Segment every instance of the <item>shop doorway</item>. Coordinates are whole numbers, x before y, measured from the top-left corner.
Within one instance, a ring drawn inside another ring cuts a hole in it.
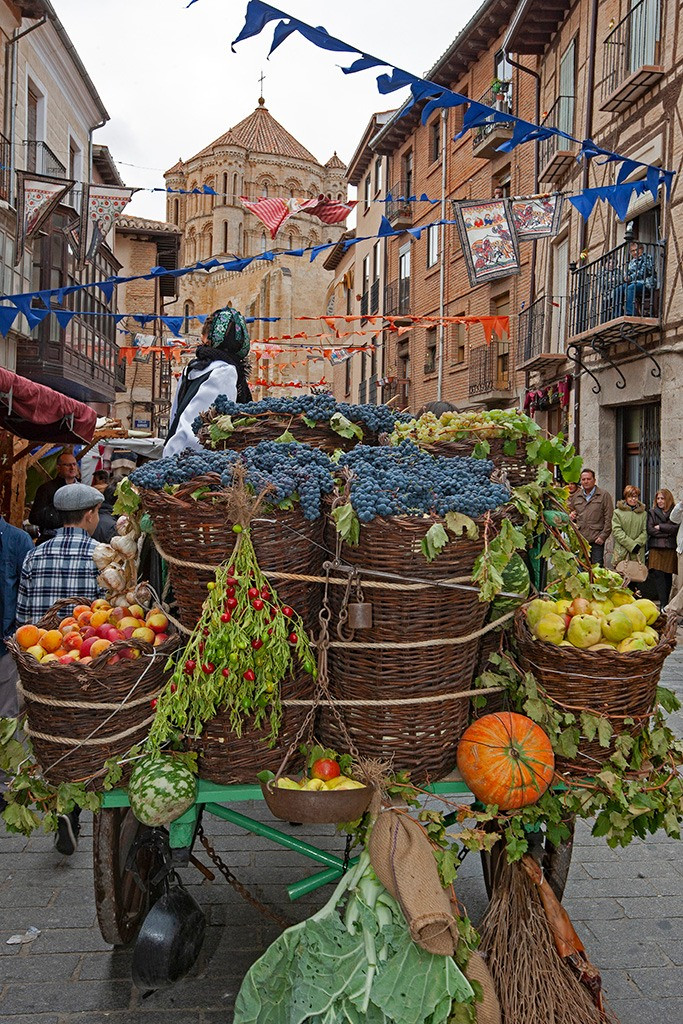
[[[617,409],[617,472],[616,476],[617,492],[615,499],[620,498],[626,485],[631,484],[638,486],[641,491],[641,499],[647,507],[651,507],[660,484],[660,470],[661,440],[660,433],[661,407],[659,401],[647,404],[623,406]]]

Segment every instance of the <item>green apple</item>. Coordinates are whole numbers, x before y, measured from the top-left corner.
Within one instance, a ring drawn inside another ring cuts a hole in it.
[[[614,605],[608,598],[603,600],[595,600],[590,602],[589,609],[589,614],[595,615],[601,617],[605,616],[614,609]]]
[[[642,610],[638,606],[635,602],[632,604],[627,604],[622,606],[620,610],[629,616],[633,625],[633,632],[639,632],[644,630],[647,624],[646,617]]]
[[[659,616],[660,613],[656,605],[650,599],[639,599],[635,601],[635,606],[641,610],[645,616],[647,625],[649,626],[653,624]]]
[[[634,628],[633,624],[629,616],[625,614],[623,607],[616,608],[601,620],[602,633],[606,640],[618,643],[630,636]]]
[[[579,614],[572,617],[567,632],[567,638],[572,645],[578,648],[585,649],[591,647],[600,641],[602,634],[600,620],[595,616],[588,614]]]
[[[656,630],[651,626],[648,625],[643,632],[648,636],[652,637],[654,646],[659,642],[660,637]]]
[[[629,652],[648,650],[647,645],[644,640],[630,636],[619,643],[617,650],[621,653],[631,653]]]
[[[532,630],[535,636],[539,639],[551,643],[558,644],[565,638],[565,618],[553,612],[549,612],[544,615],[537,621]]]
[[[566,599],[561,599],[556,601],[555,602],[555,612],[561,616],[565,616],[568,612],[568,610],[572,602]]]
[[[541,617],[545,615],[550,611],[555,611],[555,606],[554,602],[541,599],[534,599],[527,607],[525,612],[528,624],[532,630]]]
[[[647,647],[652,647],[656,646],[657,640],[650,634],[645,631],[637,631],[632,634],[632,639],[642,639],[645,643]]]
[[[615,607],[619,607],[628,604],[635,603],[635,598],[630,590],[624,588],[610,592],[609,597]]]

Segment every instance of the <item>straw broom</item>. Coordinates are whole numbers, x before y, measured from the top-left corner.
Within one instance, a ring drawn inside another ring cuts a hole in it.
[[[492,898],[481,926],[481,949],[495,981],[505,1024],[604,1024],[608,1021],[618,1024],[617,1019],[602,1006],[599,972],[585,959],[582,946],[560,904],[555,900],[557,913],[549,905],[548,884],[543,881],[544,891],[540,889],[541,872],[533,858],[524,858],[528,863],[507,864],[501,856],[498,866]],[[584,979],[583,984],[570,962],[574,962]]]

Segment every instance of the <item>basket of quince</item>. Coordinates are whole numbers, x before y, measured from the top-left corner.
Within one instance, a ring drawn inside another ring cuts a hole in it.
[[[303,746],[302,751],[306,757],[306,771],[301,778],[295,779],[283,774],[287,761],[286,757],[276,775],[269,771],[262,772],[257,776],[267,805],[274,816],[282,820],[304,824],[333,824],[358,820],[367,809],[376,789],[370,781],[358,778],[359,772],[350,754],[339,755],[336,751],[318,746],[309,749]]]

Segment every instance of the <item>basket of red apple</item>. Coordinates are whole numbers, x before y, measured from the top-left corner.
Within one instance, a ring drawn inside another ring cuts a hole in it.
[[[103,599],[90,603],[74,598],[57,602],[39,623],[22,625],[6,643],[17,664],[20,678],[19,691],[26,704],[28,734],[44,777],[51,783],[86,781],[95,789],[107,760],[122,755],[145,738],[155,714],[156,698],[168,679],[167,662],[178,642],[177,634],[171,632],[167,616],[157,607],[146,612],[139,604],[116,609]]]
[[[636,736],[652,712],[664,660],[676,646],[676,620],[661,615],[656,605],[648,600],[637,600],[627,588],[616,588],[599,600],[577,598],[570,600],[535,599],[518,610],[515,619],[515,636],[521,668],[532,673],[545,694],[562,709],[574,713],[581,732],[577,753],[574,757],[558,760],[558,771],[595,772],[613,752],[617,736],[626,731]],[[610,729],[594,729],[595,718],[609,721]]]

